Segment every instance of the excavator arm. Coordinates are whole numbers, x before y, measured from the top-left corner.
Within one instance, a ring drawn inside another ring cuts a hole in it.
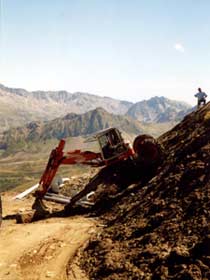
[[[76,150],[65,153],[64,152],[65,140],[61,139],[63,140],[60,140],[59,145],[54,149],[52,151],[49,158],[47,165],[43,174],[41,177],[39,184],[39,189],[35,192],[35,196],[38,198],[42,198],[47,192],[49,189],[53,179],[55,176],[60,165],[65,165],[82,164],[94,166],[102,166],[104,165],[104,161],[103,161],[100,153],[98,153],[87,151]]]
[[[45,213],[45,208],[42,202],[43,199],[65,204],[66,204],[67,210],[72,208],[73,205],[84,196],[93,191],[95,191],[100,184],[106,182],[110,183],[110,180],[118,185],[119,177],[122,178],[124,186],[131,182],[125,178],[130,176],[129,171],[134,175],[131,179],[132,180],[136,173],[139,179],[142,175],[144,178],[146,171],[146,176],[153,173],[153,169],[157,168],[159,164],[163,159],[164,154],[159,144],[152,136],[144,134],[136,137],[132,147],[124,141],[119,130],[115,128],[108,128],[96,134],[96,135],[93,139],[99,142],[100,153],[88,151],[75,150],[64,153],[65,140],[61,140],[56,148],[52,150],[48,162],[39,182],[39,183],[15,197],[16,198],[21,199],[22,198],[36,189],[37,190],[34,195],[36,198],[32,208],[38,210],[43,210]],[[84,188],[84,189],[72,197],[66,197],[58,194],[47,192],[51,187],[54,178],[60,165],[72,165],[75,164],[82,164],[97,167],[105,166],[94,176]],[[1,203],[0,205],[0,223],[1,221]],[[105,150],[110,148],[110,154]],[[130,167],[132,162],[132,168]]]

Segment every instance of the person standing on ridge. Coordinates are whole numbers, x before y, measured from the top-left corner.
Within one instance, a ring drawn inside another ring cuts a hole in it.
[[[199,108],[202,103],[203,103],[204,106],[206,104],[206,100],[207,94],[204,92],[202,92],[201,88],[198,88],[198,94],[197,92],[194,96],[198,98],[197,108]]]

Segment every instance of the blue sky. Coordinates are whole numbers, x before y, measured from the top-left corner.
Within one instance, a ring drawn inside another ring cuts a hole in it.
[[[0,23],[0,82],[11,87],[21,87],[31,90],[55,90],[64,89],[72,92],[81,91],[136,102],[156,95],[184,101],[192,104],[196,102],[194,95],[199,86],[210,95],[210,0],[105,0],[0,0],[1,4]]]

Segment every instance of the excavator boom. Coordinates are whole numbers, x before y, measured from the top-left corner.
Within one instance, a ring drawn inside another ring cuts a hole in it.
[[[39,189],[35,192],[35,196],[39,198],[41,198],[46,194],[49,189],[53,179],[55,176],[60,165],[83,164],[94,166],[100,166],[104,165],[104,163],[101,157],[101,154],[88,151],[75,150],[70,152],[64,153],[65,140],[61,139],[63,140],[60,140],[59,145],[54,149],[52,151],[49,158],[47,165],[43,174],[41,177],[39,184]]]
[[[41,201],[44,199],[61,203],[67,204],[69,208],[70,208],[83,197],[96,190],[98,185],[100,185],[101,180],[117,180],[117,174],[122,169],[125,176],[131,163],[138,174],[142,174],[141,171],[136,169],[137,165],[141,169],[148,170],[152,167],[157,166],[162,157],[162,152],[160,147],[156,140],[152,136],[144,134],[136,137],[132,147],[129,143],[124,141],[120,131],[116,128],[109,128],[99,132],[94,136],[94,140],[98,142],[100,152],[96,153],[97,152],[75,150],[64,153],[65,140],[61,140],[56,148],[52,150],[46,167],[38,184],[35,185],[23,193],[15,197],[23,197],[36,189],[34,195],[36,198],[34,205],[34,209],[36,209],[36,205],[42,205]],[[57,190],[54,189],[52,182],[60,165],[73,165],[78,164],[88,165],[96,167],[106,166],[98,172],[81,191],[72,197],[66,197],[57,194]],[[124,166],[128,166],[127,170]],[[109,175],[113,173],[113,176]],[[49,192],[50,188],[52,191]]]

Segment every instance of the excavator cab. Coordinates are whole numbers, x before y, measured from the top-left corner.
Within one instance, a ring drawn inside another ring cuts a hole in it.
[[[108,162],[113,162],[113,160],[117,159],[121,160],[124,155],[126,159],[128,156],[133,154],[133,150],[130,146],[129,143],[125,143],[124,140],[121,135],[120,131],[116,128],[110,128],[105,130],[104,130],[96,135],[99,144],[102,157],[106,164],[110,163]]]

